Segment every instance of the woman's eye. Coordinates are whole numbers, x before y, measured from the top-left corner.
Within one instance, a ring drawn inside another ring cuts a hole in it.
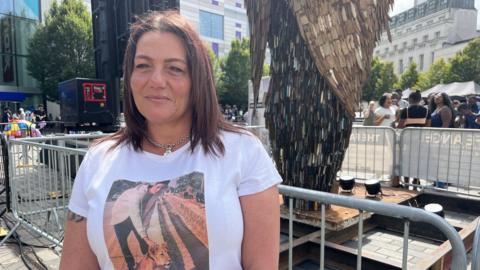
[[[148,65],[143,63],[135,65],[135,68],[140,69],[148,68]]]
[[[178,67],[173,66],[169,68],[172,72],[180,74],[181,73],[183,73],[183,69],[182,69]]]

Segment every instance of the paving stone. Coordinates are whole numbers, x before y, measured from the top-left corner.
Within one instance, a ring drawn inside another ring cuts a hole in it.
[[[418,246],[430,249],[436,249],[439,245],[439,244],[437,245],[429,243],[424,242],[422,241],[414,240],[410,242],[409,245]]]
[[[375,252],[382,254],[389,256],[387,257],[395,258],[401,260],[403,255],[403,253],[398,251],[392,251],[388,249],[381,248]],[[414,256],[407,256],[407,259],[410,259]]]

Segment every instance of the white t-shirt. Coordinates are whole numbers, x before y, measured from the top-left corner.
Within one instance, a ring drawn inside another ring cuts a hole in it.
[[[260,192],[281,182],[281,178],[259,139],[252,135],[223,132],[222,137],[225,148],[225,155],[218,157],[210,154],[206,156],[202,146],[198,145],[192,154],[189,143],[166,157],[147,152],[135,152],[130,146],[124,145],[107,152],[113,142],[105,142],[90,149],[83,161],[76,177],[69,205],[71,211],[87,218],[87,235],[90,246],[97,257],[101,269],[126,269],[129,257],[131,265],[133,261],[137,268],[144,260],[177,269],[241,269],[241,247],[243,236],[243,219],[239,197]],[[147,257],[142,250],[142,239],[145,235],[156,243],[157,250],[149,249]]]
[[[381,122],[379,126],[384,126],[391,127],[392,124],[395,120],[395,112],[392,108],[388,108],[380,107],[375,110],[375,114],[381,116],[390,115],[390,117],[388,119],[386,118]]]

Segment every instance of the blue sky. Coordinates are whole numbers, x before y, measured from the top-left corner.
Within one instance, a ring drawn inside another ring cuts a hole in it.
[[[392,11],[390,13],[391,16],[393,16],[410,8],[413,7],[414,3],[414,0],[396,0]],[[478,11],[480,8],[480,0],[475,0],[475,6]],[[480,27],[480,20],[477,19],[477,29],[479,29]]]

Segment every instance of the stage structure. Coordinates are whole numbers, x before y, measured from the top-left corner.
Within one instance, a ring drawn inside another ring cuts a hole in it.
[[[92,12],[92,17],[94,36],[95,64],[96,66],[96,78],[106,80],[113,87],[115,95],[114,97],[116,106],[116,116],[120,111],[120,81],[123,75],[122,68],[124,54],[129,33],[129,25],[135,20],[135,16],[141,15],[147,11],[152,10],[160,11],[165,10],[179,9],[179,0],[91,0]]]
[[[378,1],[364,0],[303,0],[246,0],[251,35],[252,78],[254,93],[254,105],[258,100],[258,93],[267,42],[271,53],[271,79],[267,96],[265,116],[274,158],[285,184],[321,191],[330,191],[332,183],[341,165],[349,140],[355,111],[360,100],[361,88],[368,75],[375,43],[384,31],[388,31],[388,12],[393,4],[393,0]],[[300,208],[310,208],[301,203]]]

